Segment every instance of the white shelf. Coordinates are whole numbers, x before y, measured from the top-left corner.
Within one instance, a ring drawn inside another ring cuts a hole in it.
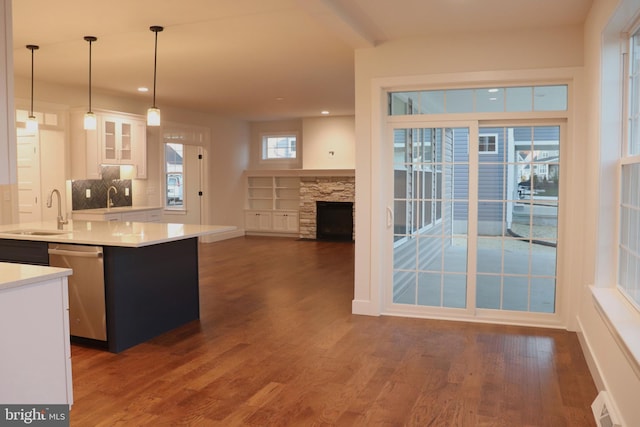
[[[294,235],[299,231],[299,216],[298,212],[300,196],[300,178],[292,175],[281,176],[280,174],[261,174],[257,176],[247,175],[246,180],[246,195],[245,230],[252,232],[285,234]]]

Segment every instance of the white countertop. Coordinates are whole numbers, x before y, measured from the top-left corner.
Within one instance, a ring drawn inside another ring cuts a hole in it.
[[[18,224],[0,225],[0,239],[38,241],[58,243],[83,244],[105,246],[139,247],[236,230],[236,226],[163,223],[116,221],[91,221],[69,220],[68,224],[64,225],[62,230],[58,230],[56,220]],[[36,234],[19,234],[15,231],[22,232],[35,232]],[[37,232],[56,233],[48,235],[38,235]]]
[[[162,209],[162,206],[120,206],[122,207],[101,208],[74,210],[71,212],[85,215],[88,214],[102,215],[110,213],[117,213],[138,212],[152,210]]]
[[[71,275],[72,269],[32,265],[0,262],[0,290],[18,287],[31,284]]]

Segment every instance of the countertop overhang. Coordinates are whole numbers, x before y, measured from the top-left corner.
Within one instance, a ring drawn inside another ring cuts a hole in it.
[[[0,262],[0,290],[18,287],[28,285],[71,275],[72,269],[22,264]]]
[[[16,224],[0,225],[0,239],[36,241],[56,243],[83,244],[105,246],[134,247],[140,247],[237,230],[237,226],[217,225],[209,225],[116,221],[91,221],[69,220],[69,223],[64,225],[62,230],[58,229],[56,221],[46,221]]]

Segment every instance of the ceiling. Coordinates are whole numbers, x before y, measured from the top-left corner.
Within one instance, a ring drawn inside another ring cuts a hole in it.
[[[92,35],[99,39],[92,45],[93,89],[152,100],[150,95],[137,92],[139,86],[153,87],[154,33],[148,29],[152,24],[166,27],[158,36],[157,106],[167,105],[253,121],[319,116],[321,110],[329,110],[333,116],[354,114],[354,49],[371,47],[396,39],[450,32],[522,29],[582,24],[593,0],[210,0],[13,0],[14,67],[16,76],[30,78],[30,54],[26,44],[37,44],[41,48],[35,52],[35,80],[87,88],[88,81],[88,44],[82,37]]]

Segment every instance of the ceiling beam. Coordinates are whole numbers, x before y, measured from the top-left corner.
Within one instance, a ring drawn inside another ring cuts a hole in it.
[[[384,40],[384,36],[381,32],[366,16],[358,7],[340,0],[297,0],[299,6],[329,29],[338,37],[343,40],[354,49],[375,47],[379,43]]]

